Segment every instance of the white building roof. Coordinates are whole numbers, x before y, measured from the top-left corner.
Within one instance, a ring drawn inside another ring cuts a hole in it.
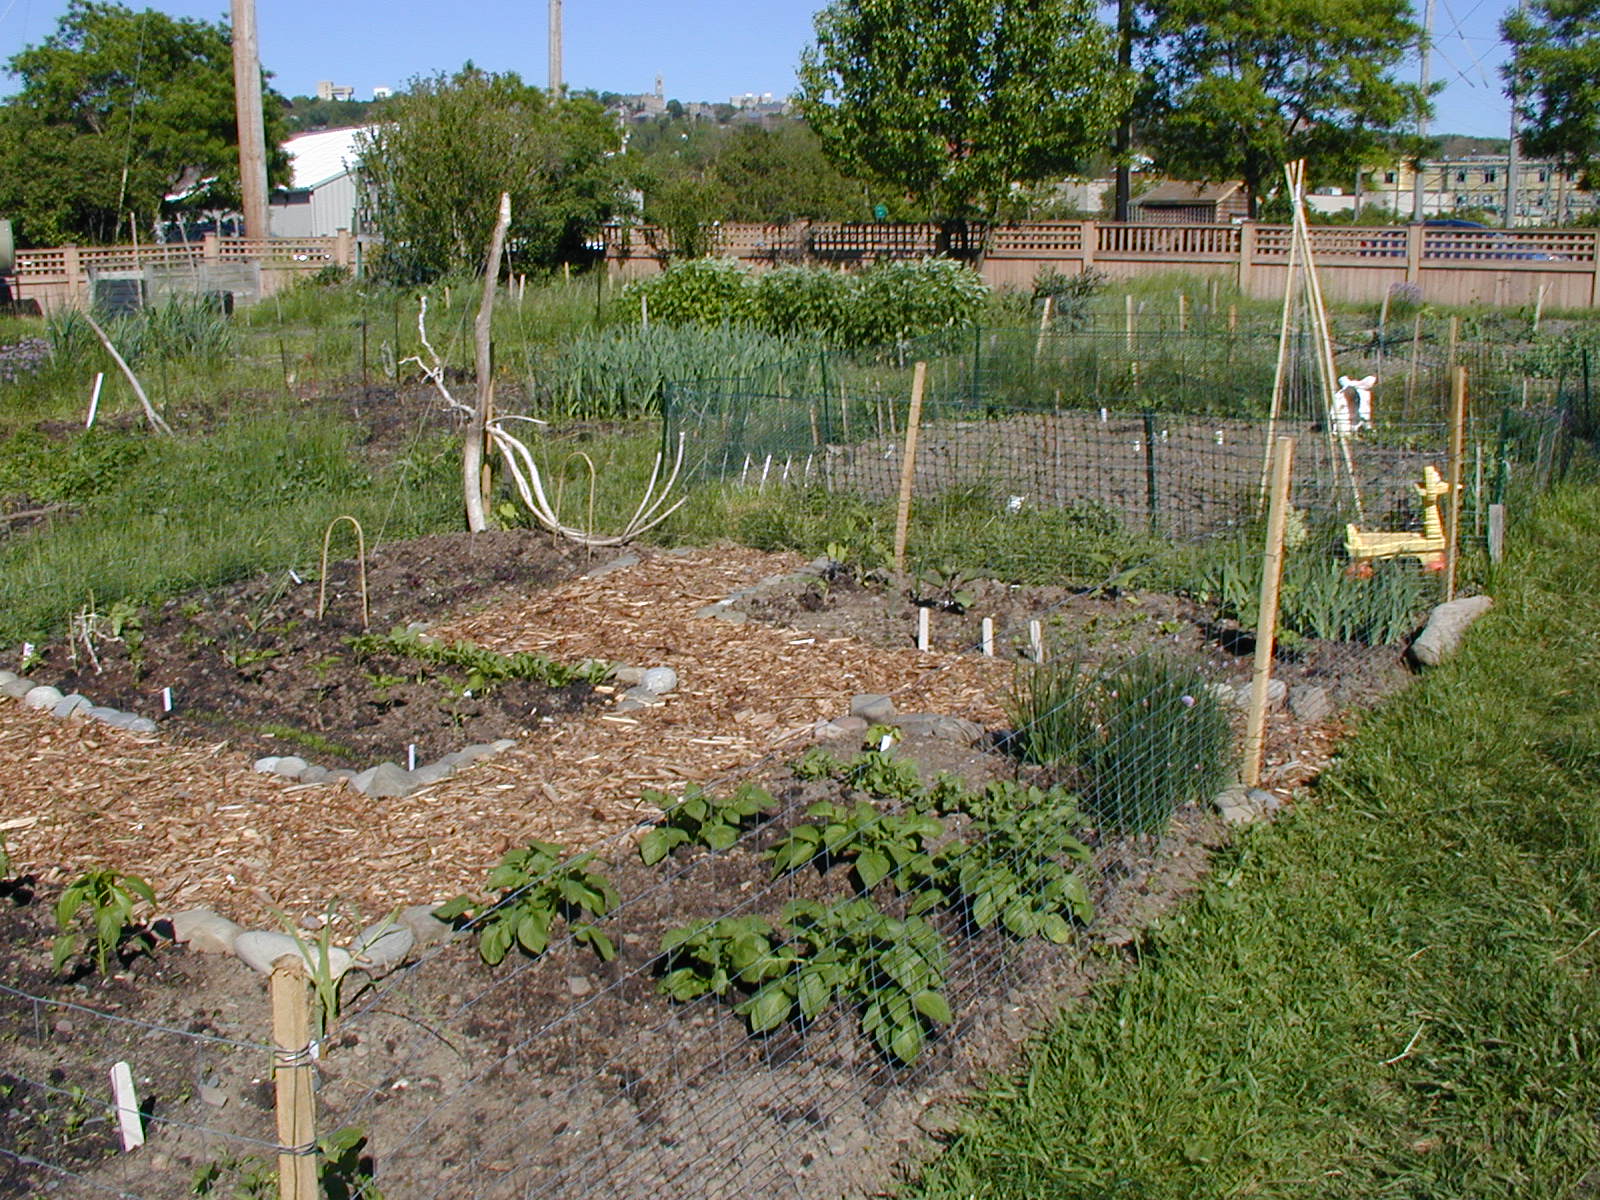
[[[359,157],[355,138],[373,127],[367,126],[321,131],[297,135],[286,140],[283,145],[291,160],[291,187],[295,189],[315,188],[338,177],[354,167]]]

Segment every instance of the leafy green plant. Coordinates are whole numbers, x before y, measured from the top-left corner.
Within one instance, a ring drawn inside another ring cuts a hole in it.
[[[925,813],[885,814],[867,800],[848,808],[827,800],[811,805],[805,812],[815,821],[797,825],[767,852],[773,863],[774,876],[793,871],[819,860],[824,867],[835,861],[851,861],[860,889],[869,891],[887,878],[898,891],[918,891],[937,874],[929,849],[930,843],[944,833],[942,822]],[[942,897],[930,893],[921,907],[937,903]]]
[[[361,634],[346,640],[357,659],[367,659],[383,653],[429,665],[457,668],[468,672],[462,688],[478,696],[507,681],[530,679],[558,689],[580,680],[599,684],[614,671],[609,664],[592,661],[574,666],[559,663],[545,655],[529,652],[519,652],[503,655],[465,641],[447,644],[427,639],[413,631],[398,628],[387,634]]]
[[[675,802],[669,793],[650,790],[643,792],[643,798],[665,809],[663,820],[641,838],[639,849],[642,861],[647,866],[653,865],[671,853],[679,844],[701,844],[715,850],[726,850],[736,842],[747,821],[771,811],[777,804],[768,791],[746,781],[728,797],[717,797],[692,784]]]
[[[320,1159],[318,1166],[318,1180],[323,1198],[330,1200],[382,1200],[382,1194],[375,1185],[373,1160],[367,1152],[368,1139],[364,1129],[347,1125],[318,1140]]]
[[[832,777],[842,773],[846,768],[846,764],[828,749],[821,746],[811,746],[791,767],[792,773],[801,780],[814,781]]]
[[[923,784],[920,773],[914,761],[894,755],[886,749],[869,749],[859,754],[846,765],[842,778],[852,786],[877,798],[911,800],[921,793]],[[868,738],[872,739],[874,730],[868,730]]]
[[[745,1017],[753,1034],[769,1032],[794,1017],[810,1022],[835,1003],[859,1010],[861,1028],[886,1056],[906,1065],[919,1058],[930,1026],[951,1021],[950,1007],[942,992],[948,953],[938,932],[919,916],[901,920],[885,914],[859,897],[828,906],[814,901],[796,901],[787,906],[778,928],[759,917],[726,918],[667,932],[662,943],[666,972],[658,989],[679,1002],[710,994],[725,998],[739,996],[734,1010]]]
[[[972,573],[954,568],[945,567],[918,572],[907,595],[913,604],[956,614],[963,614],[975,602],[975,594],[971,587],[975,577]]]
[[[620,902],[615,889],[603,875],[589,869],[596,857],[590,851],[565,859],[563,846],[535,840],[526,847],[507,853],[486,880],[485,889],[503,891],[497,899],[479,902],[464,894],[433,910],[436,918],[478,928],[480,957],[491,966],[500,963],[515,945],[533,957],[545,952],[556,920],[567,920],[574,940],[588,945],[606,962],[616,954],[612,940],[586,918],[601,918]]]
[[[130,933],[135,905],[140,899],[153,906],[155,897],[150,885],[140,876],[108,869],[95,869],[85,873],[65,888],[55,907],[55,918],[60,935],[54,940],[53,967],[58,973],[70,958],[85,945],[84,935],[71,927],[80,913],[88,917],[95,966],[103,974]],[[136,941],[140,949],[148,950],[148,946]]]
[[[1233,752],[1231,726],[1205,679],[1196,668],[1158,656],[1149,655],[1106,675],[1097,675],[1072,662],[1037,667],[1020,676],[1008,706],[1016,730],[1012,746],[1023,760],[1060,767],[1074,777],[1093,816],[1111,830],[1145,833],[1161,830],[1179,805],[1211,796],[1227,779]]]
[[[979,793],[969,793],[962,802],[972,819],[967,839],[940,850],[941,882],[975,925],[982,930],[998,924],[1017,939],[1038,935],[1061,944],[1072,936],[1069,920],[1088,921],[1093,907],[1082,874],[1066,864],[1087,862],[1091,852],[1072,832],[1081,819],[1073,798],[1060,789],[1044,790],[1010,781],[992,781]]]

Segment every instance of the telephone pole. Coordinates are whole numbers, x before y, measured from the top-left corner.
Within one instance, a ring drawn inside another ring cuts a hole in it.
[[[232,43],[242,205],[246,238],[263,239],[268,237],[267,183],[261,74],[256,25],[255,0],[231,0]]]
[[[1132,114],[1131,107],[1124,113],[1116,131],[1115,148],[1116,153],[1114,215],[1116,222],[1129,222],[1131,210],[1131,176]],[[1133,31],[1133,0],[1118,0],[1117,20],[1118,62],[1124,72],[1131,72]]]
[[[1507,229],[1514,228],[1516,223],[1517,179],[1519,169],[1518,82],[1514,57],[1508,77],[1509,84],[1508,93],[1510,104],[1505,212],[1504,225]],[[1519,3],[1518,10],[1520,15],[1524,6]]]
[[[1425,191],[1422,167],[1428,124],[1426,105],[1430,80],[1431,50],[1431,37],[1434,19],[1435,0],[1427,0],[1420,49],[1419,83],[1423,107],[1419,111],[1417,125],[1417,158],[1414,165],[1412,222],[1421,223],[1426,219],[1425,202]]]
[[[548,66],[549,88],[552,98],[559,98],[564,87],[562,56],[562,0],[549,0],[548,33],[549,44],[548,55]]]

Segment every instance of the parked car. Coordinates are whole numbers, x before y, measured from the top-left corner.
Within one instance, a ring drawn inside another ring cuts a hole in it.
[[[1562,257],[1533,248],[1499,230],[1476,221],[1458,218],[1434,218],[1423,221],[1424,229],[1477,231],[1498,236],[1452,242],[1430,247],[1425,237],[1423,258],[1478,259],[1540,261],[1563,261]]]

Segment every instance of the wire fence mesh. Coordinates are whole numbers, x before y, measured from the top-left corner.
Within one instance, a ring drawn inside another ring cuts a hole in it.
[[[1210,313],[1211,328],[962,333],[868,361],[808,355],[775,390],[701,384],[667,391],[665,441],[684,438],[691,484],[759,502],[744,511],[774,525],[810,508],[837,519],[840,551],[814,568],[805,594],[901,589],[938,632],[928,676],[956,656],[995,657],[1015,669],[1003,720],[953,739],[919,736],[952,714],[918,713],[918,684],[825,731],[824,749],[771,755],[733,776],[668,799],[656,828],[679,828],[685,844],[646,864],[637,830],[509,888],[489,886],[470,922],[356,994],[318,1048],[322,1127],[361,1127],[377,1170],[346,1181],[346,1194],[402,1196],[809,1196],[868,1193],[954,1123],[953,1099],[1007,1058],[1060,1000],[1080,994],[1094,973],[1089,945],[1133,938],[1147,890],[1197,854],[1212,798],[1233,778],[1260,593],[1267,456],[1275,435],[1296,437],[1268,766],[1281,791],[1293,781],[1297,707],[1365,704],[1400,667],[1400,646],[1441,592],[1438,521],[1472,551],[1488,542],[1494,507],[1560,477],[1596,421],[1585,375],[1536,386],[1487,355],[1471,363],[1472,406],[1452,465],[1448,350],[1391,382],[1367,428],[1340,435],[1299,356],[1275,421],[1260,341],[1230,357],[1247,336]],[[270,1077],[269,1043],[129,1021],[81,1004],[51,1022],[59,1001],[7,988],[0,998],[19,1055],[0,1077],[10,1090],[1,1151],[16,1188],[161,1197],[184,1191],[170,1167],[116,1153],[105,1078],[112,1061],[158,1059],[200,1085],[219,1071],[258,1083]],[[145,1115],[172,1148],[220,1164],[208,1187],[236,1186],[278,1151],[268,1106],[236,1104],[225,1119],[172,1093]],[[894,533],[895,497],[911,481],[910,582],[871,577]],[[910,363],[930,362],[914,470],[905,474]],[[498,923],[509,954],[497,967],[477,960],[479,940]],[[746,781],[766,789],[742,814],[719,808]],[[910,647],[907,609],[885,606],[890,638]],[[1169,597],[1124,628],[1139,590]],[[996,599],[1022,581],[1050,585],[1007,605]],[[1452,497],[1429,480],[1455,466],[1463,487]],[[615,944],[600,954],[590,924]]]

